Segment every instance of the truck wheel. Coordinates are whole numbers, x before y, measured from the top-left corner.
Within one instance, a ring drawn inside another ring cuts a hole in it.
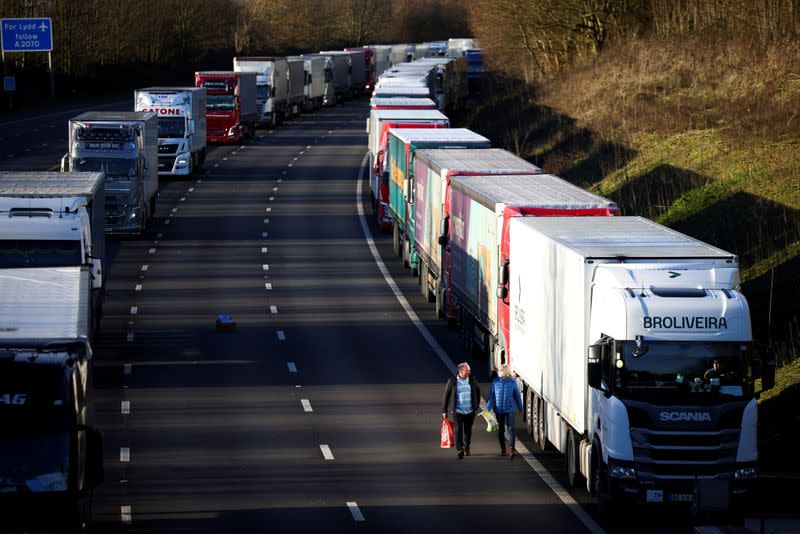
[[[530,387],[526,387],[525,400],[525,415],[526,429],[529,435],[533,436],[534,432],[533,417],[533,392]]]
[[[592,466],[591,470],[593,495],[597,496],[597,501],[598,511],[602,514],[606,514],[612,511],[614,503],[609,492],[605,470],[599,448],[593,446],[592,457]]]
[[[579,448],[577,445],[578,442],[576,433],[573,429],[568,427],[567,430],[567,438],[565,460],[565,464],[568,484],[573,487],[577,487],[580,481],[579,462]]]
[[[396,224],[393,227],[393,251],[398,257],[401,254],[399,230]]]
[[[441,285],[441,281],[437,281],[437,285],[435,291],[433,295],[433,299],[435,303],[435,310],[437,318],[442,319],[445,317],[445,304],[444,289]],[[430,303],[431,297],[430,292],[426,289],[427,294],[425,299]],[[466,321],[462,319],[461,324],[465,323]]]
[[[410,256],[410,242],[404,237],[402,240],[402,251],[403,267],[409,268],[411,263]]]
[[[420,257],[417,271],[418,281],[419,286],[421,295],[427,300],[428,295],[427,280],[427,266]]]
[[[535,394],[534,395],[532,406],[532,425],[533,429],[532,436],[533,440],[540,448],[543,452],[545,449],[546,441],[544,419],[544,402],[539,395]]]

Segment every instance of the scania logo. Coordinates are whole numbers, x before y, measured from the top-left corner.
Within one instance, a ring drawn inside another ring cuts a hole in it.
[[[710,412],[670,412],[664,411],[659,413],[661,422],[711,422],[711,416]]]

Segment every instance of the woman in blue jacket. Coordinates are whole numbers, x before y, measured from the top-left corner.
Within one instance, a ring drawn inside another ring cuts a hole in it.
[[[521,395],[516,381],[511,375],[511,371],[507,364],[503,364],[498,371],[498,376],[492,382],[487,398],[486,409],[494,411],[498,424],[498,438],[501,450],[501,455],[513,457],[516,453],[515,446],[514,423],[514,411],[522,412],[523,407]],[[505,436],[506,428],[508,431],[509,437],[507,446]]]

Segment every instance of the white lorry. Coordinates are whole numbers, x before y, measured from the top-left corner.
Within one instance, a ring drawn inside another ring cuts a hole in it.
[[[61,170],[75,172],[103,172],[105,176],[105,233],[142,234],[155,212],[158,192],[158,116],[151,112],[138,112],[90,111],[69,120],[69,153],[62,158]]]
[[[280,120],[287,115],[289,104],[288,64],[285,58],[268,56],[260,56],[256,57],[234,57],[233,62],[234,72],[256,72],[258,124],[261,127],[275,127]]]
[[[566,455],[567,479],[576,485],[584,475],[589,492],[597,494],[601,509],[622,501],[657,503],[690,502],[699,510],[727,510],[732,499],[743,498],[757,479],[757,406],[753,381],[762,374],[766,390],[774,383],[774,368],[754,358],[748,303],[740,291],[738,257],[640,217],[517,217],[510,220],[509,262],[500,266],[498,296],[510,301],[510,344],[504,358],[523,383],[528,429],[542,448],[550,444]]]
[[[305,111],[310,111],[322,108],[325,92],[325,61],[323,57],[319,56],[302,56],[304,61],[305,75]]]
[[[135,112],[155,112],[158,116],[158,167],[159,175],[188,175],[202,166],[206,156],[206,89],[199,87],[150,87],[134,91]]]
[[[298,116],[305,107],[305,92],[306,80],[305,63],[302,57],[297,56],[287,57],[288,69],[288,85],[289,89],[288,98],[288,114],[287,118]]]
[[[105,257],[104,208],[104,174],[99,172],[0,172],[0,269],[87,266],[91,275],[92,298],[91,305],[92,328],[96,329],[101,318],[104,287],[104,275],[103,262]]]

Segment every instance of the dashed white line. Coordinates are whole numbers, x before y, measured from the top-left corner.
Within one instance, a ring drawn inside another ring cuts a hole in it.
[[[304,411],[304,412],[309,413],[313,412],[310,402],[308,399],[301,399],[301,403],[303,407]]]
[[[165,220],[164,224],[167,225],[169,225],[171,223],[171,219],[166,219],[168,220]]]
[[[320,447],[322,453],[325,460],[334,460],[334,456],[331,451],[330,447],[326,444],[321,444]]]
[[[227,161],[228,159],[228,157],[223,157],[222,161]]]
[[[120,462],[130,462],[130,448],[128,447],[121,447],[120,450]]]
[[[179,208],[175,207],[173,208],[172,208],[171,212],[174,213],[178,211],[178,209]]]
[[[277,332],[277,336],[278,340],[283,341],[287,340],[286,339],[286,336],[283,330],[278,330]]]
[[[216,168],[220,166],[219,165],[221,164],[217,163],[212,167]]]
[[[290,373],[295,373],[298,371],[294,362],[287,362],[287,366]]]
[[[264,224],[269,224],[270,220],[269,218],[265,218],[263,221]]]
[[[347,502],[346,504],[351,513],[355,522],[364,522],[365,519],[359,507],[355,501]]]
[[[134,334],[133,332],[129,332],[127,335],[126,340],[127,342],[131,342],[134,341]]]
[[[188,192],[193,192],[195,188],[194,187],[190,187],[188,190]]]
[[[143,285],[141,284],[137,284],[135,287],[135,291],[137,291],[138,292],[142,290]]]
[[[136,306],[132,306],[130,309],[130,315],[137,315],[138,313],[138,307]]]
[[[267,199],[270,201],[274,201],[275,196],[274,198],[274,196],[271,196]]]
[[[266,212],[268,212],[268,213],[272,211],[272,209],[273,208],[270,207],[266,208]]]
[[[121,414],[126,415],[130,414],[130,401],[121,401]]]
[[[262,247],[261,250],[262,253],[266,253],[268,252],[268,248],[266,247]]]
[[[120,512],[121,520],[122,524],[129,525],[132,521],[132,509],[130,505],[126,506],[120,506]]]
[[[182,197],[178,200],[181,202],[184,202],[186,199],[186,197]]]
[[[282,183],[282,178],[278,178],[277,181],[278,183]]]
[[[310,144],[309,146],[306,146],[306,150],[310,149],[311,148]]]
[[[294,161],[298,160],[298,157],[294,157],[293,160]]]
[[[123,374],[126,375],[131,375],[132,373],[132,364],[124,364],[123,369]]]
[[[290,163],[289,162],[288,167],[292,167],[293,165],[294,164]]]
[[[264,271],[268,271],[269,269],[269,265],[267,264],[262,264],[262,270]]]
[[[265,282],[265,289],[268,290],[268,291],[273,289],[271,283],[267,282],[266,284]]]
[[[278,191],[278,187],[273,187],[272,191],[273,190],[274,191]]]
[[[267,238],[268,236],[268,232],[262,232],[262,238]]]
[[[278,312],[277,306],[271,304],[270,309],[271,314],[277,314]]]
[[[156,252],[156,248],[150,248],[148,251],[149,254],[154,254]]]

